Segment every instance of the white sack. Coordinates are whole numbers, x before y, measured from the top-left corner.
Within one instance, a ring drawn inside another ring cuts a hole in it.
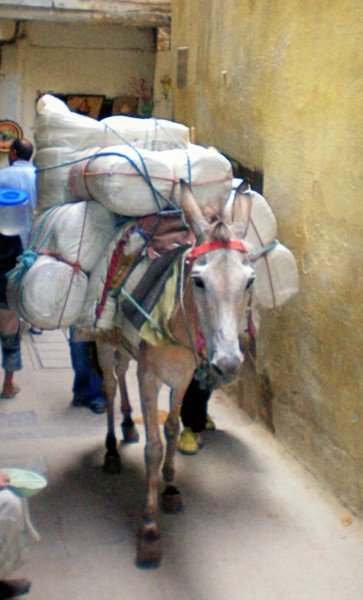
[[[77,327],[81,329],[90,329],[98,332],[100,331],[111,330],[114,326],[114,320],[116,315],[117,301],[113,294],[112,290],[108,293],[107,298],[100,317],[98,318],[96,314],[97,307],[101,300],[107,278],[108,268],[118,244],[124,237],[126,233],[134,223],[130,221],[120,228],[114,238],[110,243],[107,250],[100,259],[93,269],[89,279],[89,284],[87,294],[82,313],[77,323]],[[144,238],[135,230],[130,236],[123,249],[123,255],[126,256],[139,252],[145,243]]]
[[[45,250],[61,256],[62,259],[71,263],[78,263],[83,271],[87,273],[91,272],[105,250],[116,233],[116,216],[100,204],[92,201],[83,201],[75,204],[69,203],[47,211],[37,219],[32,232],[32,242],[37,239],[37,248],[41,252]]]
[[[186,147],[189,141],[189,128],[182,124],[167,120],[151,118],[146,119],[121,115],[111,116],[99,122],[91,117],[80,115],[70,110],[66,103],[48,93],[38,100],[34,129],[34,135],[37,148],[41,149],[53,147],[67,147],[80,150],[94,146],[105,147],[115,145],[131,144],[136,147],[157,151],[181,147]]]
[[[251,199],[251,208],[246,231],[245,240],[254,248],[260,248],[269,244],[276,238],[277,232],[277,224],[276,219],[268,203],[264,197],[258,193],[252,190],[248,190],[244,193]],[[227,209],[232,208],[233,203],[235,196],[235,188],[231,192],[227,202]],[[234,188],[238,186],[243,181],[234,179],[233,184]]]
[[[40,256],[19,283],[12,285],[19,285],[19,303],[21,307],[21,313],[27,322],[37,327],[45,329],[55,329],[69,326],[75,323],[81,313],[87,290],[88,280],[86,275],[81,271],[76,271],[70,266],[52,257]]]
[[[67,147],[54,147],[37,150],[34,159],[34,163],[37,168],[37,189],[38,207],[42,209],[46,209],[60,203],[78,201],[78,198],[74,198],[71,192],[68,184],[69,172],[74,162],[93,155],[99,148],[92,149],[92,148],[82,151],[75,150]]]
[[[178,149],[163,154],[172,167],[174,176],[175,184],[172,199],[179,207],[181,193],[179,181],[183,179],[192,186],[193,193],[198,205],[202,208],[209,207],[218,210],[220,203],[226,199],[232,188],[232,168],[231,164],[223,155],[213,148],[207,148],[193,144],[189,144],[187,150]]]
[[[97,200],[113,212],[126,216],[143,216],[159,211],[158,205],[154,197],[149,181],[151,181],[153,188],[164,197],[157,196],[160,208],[164,208],[169,204],[165,198],[170,198],[173,185],[173,174],[171,166],[163,158],[162,153],[145,150],[136,150],[129,146],[111,146],[100,151],[101,156],[91,159],[85,163],[74,164],[70,170],[69,183],[72,195],[80,199],[88,198]]]
[[[299,292],[299,276],[296,261],[294,256],[290,250],[280,243],[274,248],[255,261],[254,265],[256,276],[254,284],[254,291],[257,303],[266,308],[274,308],[284,304]]]
[[[221,201],[225,200],[232,187],[232,170],[230,162],[221,154],[214,149],[190,144],[187,150],[176,149],[167,151],[155,152],[123,146],[111,146],[100,151],[101,156],[93,158],[85,163],[77,163],[72,166],[69,176],[69,185],[72,196],[81,199],[92,198],[100,202],[113,212],[127,216],[144,216],[166,208],[171,200],[174,205],[180,207],[180,179],[184,179],[191,184],[197,202],[202,208],[206,206],[218,208]],[[156,201],[151,187],[159,193]]]
[[[88,329],[92,330],[95,329],[97,320],[96,314],[96,310],[98,303],[101,299],[102,293],[106,280],[108,265],[108,257],[105,252],[93,269],[90,275],[86,298],[84,303],[82,312],[75,326],[82,329]],[[110,327],[112,327],[112,322],[110,322]]]
[[[182,124],[166,120],[152,118],[142,119],[136,117],[122,116],[112,116],[104,119],[100,122],[105,126],[105,133],[104,146],[130,144],[135,147],[155,151],[169,150],[176,148],[187,148],[189,141],[189,128]]]
[[[92,118],[72,112],[64,102],[47,93],[38,100],[36,108],[37,109],[34,126],[34,136],[36,144],[38,150],[46,148],[59,147],[67,147],[76,150],[80,150],[95,146],[100,146],[104,145],[105,127],[98,121]]]

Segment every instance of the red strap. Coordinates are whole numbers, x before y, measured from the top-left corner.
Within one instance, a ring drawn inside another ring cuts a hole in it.
[[[241,241],[237,240],[231,240],[233,241],[225,242],[220,241],[208,242],[200,245],[193,248],[189,256],[190,262],[200,255],[219,249],[232,249],[237,250],[246,254],[248,251],[245,245]]]
[[[81,266],[80,266],[79,262],[72,262],[64,258],[59,254],[45,249],[39,252],[40,255],[44,255],[52,257],[59,261],[64,263],[72,267],[74,271],[78,271],[81,270]]]

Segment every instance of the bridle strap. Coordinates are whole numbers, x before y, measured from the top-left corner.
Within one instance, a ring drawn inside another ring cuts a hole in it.
[[[237,240],[232,240],[228,242],[217,241],[209,242],[194,247],[189,255],[189,261],[191,261],[198,257],[199,255],[208,253],[215,250],[222,249],[230,249],[237,250],[244,253],[248,253],[246,246],[241,241]]]

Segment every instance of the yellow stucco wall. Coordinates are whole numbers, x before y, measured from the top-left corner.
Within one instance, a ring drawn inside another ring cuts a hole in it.
[[[262,332],[258,346],[258,367],[268,373],[274,395],[273,418],[278,437],[344,501],[354,510],[363,513],[363,481],[362,338],[363,322],[362,299],[363,178],[362,159],[363,123],[363,3],[357,0],[173,0],[172,47],[174,55],[174,118],[196,128],[196,142],[217,147],[250,168],[256,168],[264,173],[264,193],[277,216],[279,238],[292,249],[297,259],[301,278],[301,292],[293,301],[276,311],[263,313]],[[180,89],[175,88],[177,47],[189,47],[187,87]]]

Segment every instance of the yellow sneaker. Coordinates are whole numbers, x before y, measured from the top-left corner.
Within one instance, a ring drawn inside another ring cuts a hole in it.
[[[188,455],[193,455],[197,454],[198,450],[202,446],[201,437],[199,433],[195,433],[189,428],[184,428],[180,436],[177,448],[180,453]]]
[[[213,431],[216,430],[216,425],[215,423],[209,415],[207,413],[205,428],[205,430]]]

